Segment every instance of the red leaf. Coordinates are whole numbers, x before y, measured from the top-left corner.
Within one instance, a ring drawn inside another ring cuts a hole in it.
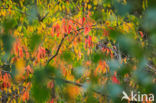
[[[50,102],[50,103],[54,103],[54,99],[53,98]]]
[[[90,28],[86,26],[84,30],[84,34],[88,34],[90,30]]]
[[[104,36],[108,36],[109,34],[109,33],[105,28],[104,30],[104,34],[103,32]]]
[[[19,56],[22,57],[23,57],[23,49],[21,47],[19,50]]]
[[[70,34],[72,28],[70,24],[68,27],[68,34]]]
[[[83,17],[82,21],[82,25],[83,25],[85,21],[85,17]]]
[[[140,34],[143,39],[143,37],[144,35],[142,31],[139,31]]]
[[[46,53],[46,52],[45,48],[41,47],[39,47],[37,57],[38,60],[41,60],[39,59],[45,57]]]
[[[90,36],[89,35],[88,42],[89,47],[91,47],[92,41],[92,37]]]
[[[59,33],[57,33],[57,37],[59,37]]]
[[[11,84],[9,79],[10,75],[6,73],[3,75],[3,84],[4,88],[10,87],[11,85]]]
[[[27,72],[28,72],[32,73],[33,71],[31,67],[30,66],[29,64],[26,68]]]
[[[18,46],[19,48],[18,42],[15,47],[15,51],[18,55]]]
[[[116,71],[112,77],[112,82],[116,84],[120,84],[120,82],[117,78],[116,75]]]

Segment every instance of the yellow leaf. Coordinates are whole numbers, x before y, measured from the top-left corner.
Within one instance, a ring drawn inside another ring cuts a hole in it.
[[[91,9],[91,5],[89,3],[88,5],[88,9]]]
[[[94,5],[97,5],[99,3],[97,2],[99,1],[95,0],[93,1]]]
[[[16,75],[15,77],[17,80],[21,80],[23,75],[25,71],[25,61],[22,59],[18,59],[15,64],[16,70]]]
[[[67,85],[66,90],[67,93],[71,99],[73,99],[77,97],[80,93],[80,88],[76,86],[72,85]]]

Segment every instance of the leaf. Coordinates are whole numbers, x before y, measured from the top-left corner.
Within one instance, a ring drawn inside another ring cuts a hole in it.
[[[37,34],[33,34],[30,39],[30,48],[33,52],[34,50],[34,49],[38,47],[41,41],[41,36]]]
[[[99,103],[98,99],[97,99],[93,96],[92,95],[88,97],[86,103]]]
[[[101,52],[97,52],[99,53],[93,53],[91,57],[92,62],[97,63],[101,60],[103,60],[105,56],[105,54]]]
[[[41,67],[43,68],[38,68],[38,70],[35,70],[34,73],[33,78],[31,79],[33,79],[32,83],[32,87],[31,92],[32,90],[32,96],[37,103],[42,103],[48,100],[50,96],[50,89],[47,87],[48,79],[54,71],[54,67],[50,66],[46,66],[45,68]]]
[[[10,29],[15,29],[17,27],[17,23],[15,19],[16,18],[10,18],[12,19],[8,19],[4,20],[3,27],[4,25],[5,33],[8,33]]]
[[[72,63],[73,61],[73,56],[74,56],[73,52],[68,51],[64,51],[61,55],[61,59],[69,63]]]
[[[139,31],[141,37],[143,38],[144,35],[142,31]]]
[[[15,64],[16,69],[16,73],[15,78],[17,80],[22,80],[23,79],[23,75],[25,72],[25,61],[22,59],[18,59]]]
[[[116,73],[116,71],[112,77],[112,82],[116,84],[120,84],[120,82],[117,78]]]
[[[77,86],[71,85],[67,85],[66,87],[66,91],[70,99],[75,99],[80,93],[80,88]]]
[[[11,50],[13,46],[14,38],[13,36],[8,34],[3,34],[5,35],[2,35],[3,46],[6,53],[10,53]]]
[[[47,88],[47,87],[44,83],[42,84],[35,83],[37,84],[33,84],[31,91],[32,91],[32,95],[36,103],[37,102],[38,103],[42,103],[48,100],[50,96],[50,89]]]

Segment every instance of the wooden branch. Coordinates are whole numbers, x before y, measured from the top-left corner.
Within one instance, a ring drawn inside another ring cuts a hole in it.
[[[47,66],[51,60],[57,56],[61,47],[63,43],[63,42],[68,35],[69,34],[65,34],[60,43],[55,54],[51,57],[50,58],[47,62]],[[80,28],[73,32],[79,31],[85,28],[83,27],[81,28]],[[94,26],[96,25],[93,25],[90,27]],[[71,31],[70,34],[72,33]]]
[[[0,71],[5,73],[12,74],[8,71],[6,71],[1,69]]]
[[[74,85],[80,87],[84,88],[85,86],[83,84],[72,81],[67,80],[59,78],[51,77],[49,77],[50,79],[57,80],[57,79],[64,82],[65,83]],[[105,94],[104,94],[101,92],[94,89],[90,89],[97,94],[102,95],[100,96],[105,96],[110,97],[108,96]]]
[[[82,84],[71,81],[62,79],[65,83],[72,84],[80,87],[84,86]]]
[[[65,34],[60,43],[55,54],[47,61],[47,63],[48,65],[50,61],[57,56],[61,47],[63,43],[63,42],[67,36],[67,34]]]
[[[43,20],[48,16],[49,12],[48,12],[44,15],[46,16],[44,16],[38,20],[41,22],[43,22]]]
[[[151,71],[156,73],[156,69],[150,65],[148,64],[146,64],[146,67],[150,68]]]

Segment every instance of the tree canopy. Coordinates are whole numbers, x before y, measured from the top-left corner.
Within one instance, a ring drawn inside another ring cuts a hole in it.
[[[156,96],[156,26],[156,0],[1,0],[0,3],[0,99],[2,103],[130,103],[131,101],[126,99],[121,101],[124,90],[127,94],[131,94],[131,91],[141,94],[152,94]],[[155,103],[145,98],[139,100],[142,103]]]

